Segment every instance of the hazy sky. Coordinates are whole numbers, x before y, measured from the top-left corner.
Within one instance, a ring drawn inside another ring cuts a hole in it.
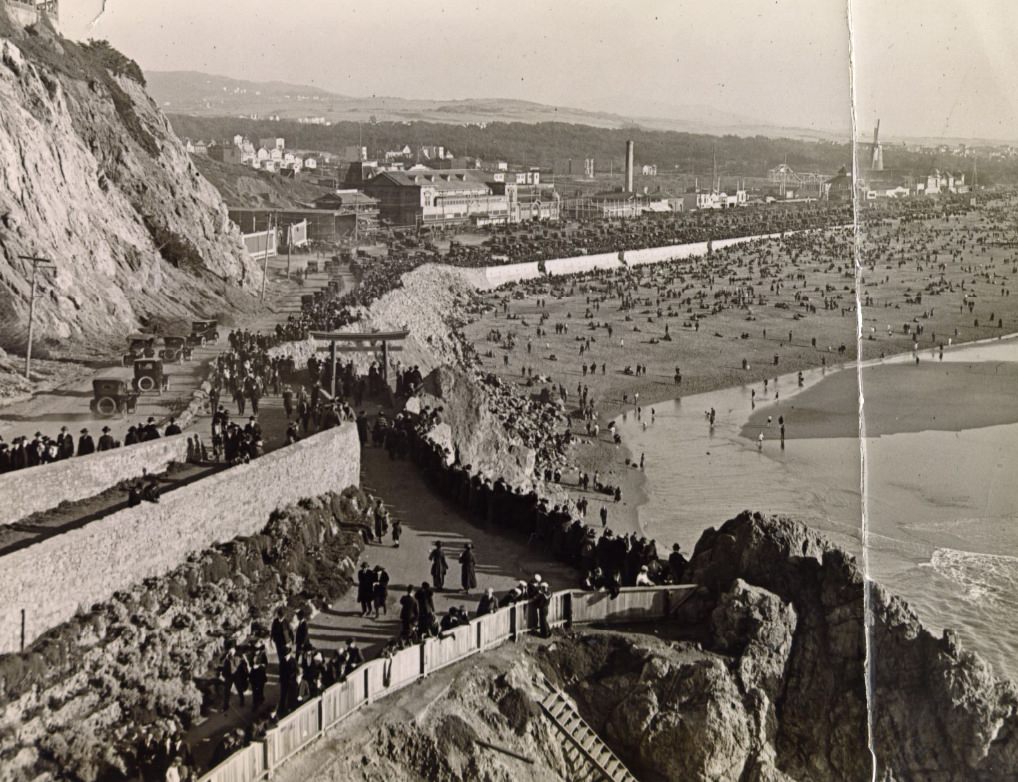
[[[238,78],[311,84],[349,95],[390,95],[413,98],[505,97],[640,116],[683,116],[703,108],[773,124],[849,132],[851,78],[847,0],[695,0],[544,0],[420,2],[416,0],[289,0],[285,2],[218,0],[107,0],[105,12],[92,28],[88,24],[101,0],[62,0],[62,29],[67,36],[106,38],[146,69],[204,71]],[[1018,139],[1018,59],[1012,39],[1018,24],[1018,3],[1013,0],[850,0],[855,36],[857,116],[861,135],[880,117],[884,136],[979,136]]]

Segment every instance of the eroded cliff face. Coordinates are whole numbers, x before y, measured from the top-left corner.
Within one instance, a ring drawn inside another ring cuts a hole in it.
[[[0,7],[0,325],[10,346],[20,347],[27,324],[32,270],[18,255],[50,257],[58,267],[54,278],[41,285],[36,308],[36,334],[44,341],[72,340],[84,343],[110,340],[151,321],[222,313],[251,303],[239,291],[260,284],[260,270],[251,262],[217,192],[198,173],[168,123],[134,76],[111,73],[106,53],[59,38],[45,21],[25,31],[10,24]]]

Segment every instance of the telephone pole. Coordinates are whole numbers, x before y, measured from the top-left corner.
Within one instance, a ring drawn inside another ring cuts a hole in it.
[[[32,262],[31,294],[27,344],[25,366],[25,379],[30,380],[31,353],[34,334],[34,317],[37,286],[37,274],[41,263],[43,271],[49,271],[55,269],[55,263],[50,259],[32,256],[18,256],[22,260],[26,260]]]

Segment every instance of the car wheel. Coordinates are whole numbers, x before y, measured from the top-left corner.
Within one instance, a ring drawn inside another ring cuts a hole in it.
[[[136,386],[139,391],[148,392],[156,389],[156,381],[151,376],[141,376],[136,381]]]
[[[114,416],[118,410],[118,405],[117,400],[109,396],[104,396],[95,401],[94,410],[100,415],[104,417]]]

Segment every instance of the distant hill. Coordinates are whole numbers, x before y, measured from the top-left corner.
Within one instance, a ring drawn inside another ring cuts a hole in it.
[[[557,122],[612,129],[635,127],[644,129],[745,136],[759,135],[844,141],[837,133],[797,128],[777,127],[755,119],[729,113],[705,106],[679,106],[663,103],[649,104],[659,116],[634,116],[547,105],[523,100],[490,98],[451,100],[423,100],[384,96],[358,97],[334,93],[317,87],[279,82],[253,82],[192,71],[146,71],[148,90],[165,112],[198,116],[278,116],[282,119],[321,117],[331,122],[365,121],[372,117],[379,121],[472,124],[496,121],[528,123]],[[631,108],[630,102],[619,104]]]

